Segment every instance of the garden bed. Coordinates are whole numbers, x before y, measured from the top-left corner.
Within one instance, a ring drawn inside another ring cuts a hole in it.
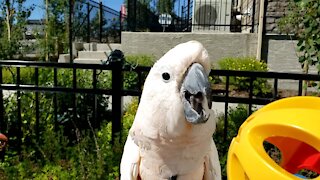
[[[231,84],[229,87],[229,97],[249,97],[249,91],[235,89],[237,88]],[[298,96],[298,92],[297,90],[283,89],[279,89],[277,93],[277,98],[283,98],[287,97]],[[216,94],[224,94],[226,89],[226,85],[222,83],[218,83],[220,84],[214,84],[212,85],[213,93]],[[315,96],[320,97],[320,92],[316,91],[308,91],[307,94],[309,96]],[[253,98],[271,98],[273,97],[273,93],[270,93],[262,96],[256,95],[258,96],[253,96]]]

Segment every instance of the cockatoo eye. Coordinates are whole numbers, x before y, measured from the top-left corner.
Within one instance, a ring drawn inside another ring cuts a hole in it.
[[[168,82],[169,81],[171,77],[169,73],[168,72],[164,72],[163,74],[162,72],[162,77],[164,81],[164,82]]]

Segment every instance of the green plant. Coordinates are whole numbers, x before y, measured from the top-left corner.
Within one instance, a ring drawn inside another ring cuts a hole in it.
[[[297,48],[299,60],[302,66],[304,73],[308,74],[309,66],[316,66],[318,70],[318,73],[320,73],[320,23],[319,19],[320,15],[320,4],[318,0],[294,0],[289,2],[289,11],[278,23],[279,28],[281,32],[288,34],[293,34],[298,38]],[[307,86],[305,80],[304,82],[303,95],[306,95]]]
[[[307,74],[308,67],[305,66],[312,65],[317,65],[319,72],[320,70],[320,23],[319,19],[320,13],[320,3],[316,0],[295,0],[290,2],[288,14],[281,19],[278,24],[280,31],[288,34],[292,33],[298,38],[297,49],[300,52],[299,57],[299,62],[303,64]]]
[[[104,122],[100,129],[77,129],[76,138],[76,143],[70,143],[69,139],[64,134],[66,133],[63,127],[56,130],[51,122],[47,122],[46,128],[41,134],[41,141],[36,141],[28,146],[24,146],[20,155],[18,156],[14,151],[8,151],[4,162],[0,162],[0,171],[1,179],[9,180],[12,179],[93,179],[107,179],[111,180],[115,179],[119,179],[119,164],[121,157],[124,144],[135,115],[138,105],[138,100],[134,99],[125,109],[123,120],[123,128],[121,133],[124,138],[116,137],[113,145],[112,142],[112,122]]]
[[[259,61],[254,58],[246,57],[242,57],[244,58],[226,58],[219,61],[218,63],[221,69],[227,70],[248,71],[262,71],[266,72],[268,70],[267,65],[265,62]],[[267,81],[267,79],[260,78],[256,78],[253,82],[253,95],[256,95],[265,96],[271,93],[271,88]],[[250,86],[250,77],[231,76],[229,80],[230,84],[235,86],[238,90],[248,90]],[[225,77],[224,79],[224,83],[226,81]]]
[[[1,13],[0,18],[0,59],[12,59],[22,55],[24,51],[28,46],[20,42],[22,41],[25,30],[26,21],[31,14],[33,7],[27,7],[25,3],[27,0],[7,0],[0,4],[0,10]]]
[[[227,158],[228,150],[232,139],[237,135],[239,127],[241,126],[243,122],[247,119],[248,115],[248,110],[247,106],[243,105],[238,105],[238,106],[234,108],[230,108],[227,115],[227,120],[228,126],[227,131],[226,138],[224,138],[224,128],[225,124],[224,119],[224,114],[219,115],[218,118],[217,128],[215,133],[213,137],[217,147],[219,154],[219,158],[221,166],[222,173],[223,179],[227,179],[227,170],[226,172]]]
[[[154,57],[147,55],[129,55],[125,57],[127,62],[132,68],[133,69],[138,66],[152,66],[154,63],[155,62]],[[141,88],[142,87],[138,87],[138,74],[135,72],[127,71],[129,72],[124,72],[124,89],[131,89],[137,90]],[[143,82],[147,75],[145,72],[141,74],[141,82]]]
[[[69,131],[65,131],[65,135],[72,139],[69,143],[75,143],[76,139],[76,129],[89,129],[87,121],[91,121],[93,128],[98,128],[101,122],[110,121],[109,97],[104,95],[96,95],[96,97],[91,94],[76,94],[75,97],[76,101],[73,100],[74,95],[69,93],[46,93],[40,92],[37,94],[33,92],[27,92],[21,91],[19,95],[21,118],[21,130],[23,135],[21,139],[17,135],[20,131],[17,126],[18,114],[18,92],[11,92],[4,97],[6,131],[10,133],[11,148],[14,149],[20,140],[25,145],[32,146],[36,146],[36,140],[41,141],[45,141],[41,133],[47,129],[61,125]],[[39,86],[52,87],[54,83],[54,72],[52,68],[39,68],[38,79]],[[82,88],[92,88],[92,70],[76,70],[77,83],[77,87]],[[59,87],[73,87],[72,80],[72,70],[66,69],[59,69],[57,74],[58,84]],[[36,80],[34,68],[25,67],[27,68],[20,68],[20,84],[35,84]],[[11,84],[17,83],[17,69],[15,68],[7,67],[2,69],[3,73],[3,79],[4,83]],[[107,72],[102,72],[97,75],[98,79],[97,87],[100,88],[110,89],[111,85],[111,75]],[[39,123],[36,122],[36,105],[38,101],[39,107]],[[55,102],[57,102],[57,121],[55,120],[54,113]],[[76,103],[76,114],[74,114],[73,107],[74,103]],[[40,138],[36,136],[36,132],[40,132]],[[93,111],[97,112],[95,118],[94,116]],[[35,151],[40,151],[40,149],[36,149]],[[94,103],[96,100],[96,106]]]

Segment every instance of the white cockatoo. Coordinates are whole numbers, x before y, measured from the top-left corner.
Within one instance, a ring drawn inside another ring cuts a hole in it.
[[[216,125],[216,119],[211,108],[211,102],[210,98],[211,88],[208,80],[208,76],[211,69],[207,51],[198,41],[190,41],[178,45],[169,51],[154,64],[146,79],[140,103],[133,124],[131,128],[125,145],[120,168],[122,180],[134,180],[138,179],[147,180],[171,180],[175,179],[182,180],[221,180],[221,170],[217,150],[214,142],[212,138]]]

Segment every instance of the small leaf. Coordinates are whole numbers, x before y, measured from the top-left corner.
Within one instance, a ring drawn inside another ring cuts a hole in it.
[[[304,51],[305,50],[305,46],[303,44],[302,46],[298,46],[297,49],[299,51]]]
[[[305,62],[306,58],[304,56],[300,56],[299,59],[300,64],[301,63]]]
[[[317,65],[318,73],[319,75],[320,72],[320,64]]]
[[[303,40],[299,40],[297,44],[297,46],[301,46],[302,45],[304,41]]]

